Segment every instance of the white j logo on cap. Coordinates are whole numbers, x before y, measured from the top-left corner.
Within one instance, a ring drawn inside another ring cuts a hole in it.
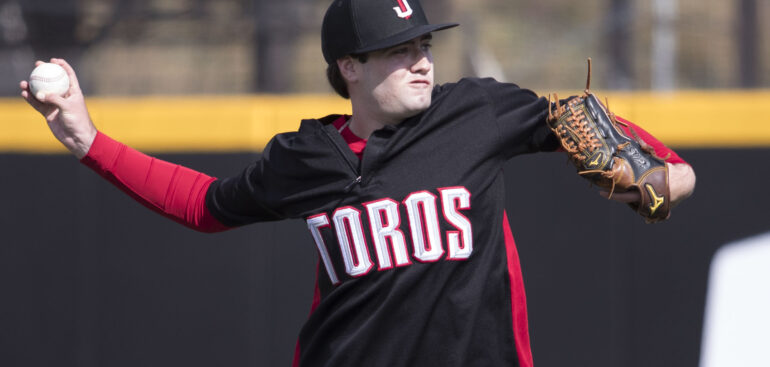
[[[412,14],[413,12],[410,6],[407,1],[408,0],[397,0],[399,5],[400,6],[396,7],[392,8],[396,11],[397,15],[401,18],[409,18]]]

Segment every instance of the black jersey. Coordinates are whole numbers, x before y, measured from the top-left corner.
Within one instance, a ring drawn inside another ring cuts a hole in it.
[[[507,160],[519,154],[554,149],[559,145],[545,125],[548,101],[527,90],[490,79],[470,78],[435,87],[431,106],[426,111],[399,124],[375,131],[369,138],[362,159],[357,158],[331,123],[337,116],[302,121],[299,131],[277,135],[266,147],[261,158],[235,177],[215,181],[207,191],[206,205],[217,219],[230,226],[286,218],[304,218],[309,230],[309,241],[319,252],[318,301],[299,336],[300,366],[506,366],[531,365],[523,288],[516,250],[505,216],[502,167]]]

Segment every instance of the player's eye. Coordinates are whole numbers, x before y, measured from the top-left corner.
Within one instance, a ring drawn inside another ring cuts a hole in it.
[[[432,48],[432,44],[430,43],[425,43],[421,45],[421,48],[425,51],[430,50]]]

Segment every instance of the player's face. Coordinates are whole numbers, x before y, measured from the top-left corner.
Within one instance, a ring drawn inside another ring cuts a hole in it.
[[[361,65],[363,69],[362,83],[363,90],[369,94],[372,106],[391,119],[398,122],[421,112],[428,108],[431,102],[431,93],[434,85],[433,62],[430,50],[431,44],[431,35],[426,35],[395,46],[370,53],[367,62]]]

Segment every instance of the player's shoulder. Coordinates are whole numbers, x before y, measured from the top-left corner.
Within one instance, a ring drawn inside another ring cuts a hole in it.
[[[458,93],[463,93],[482,92],[490,94],[509,93],[517,93],[521,92],[528,93],[532,91],[520,88],[517,84],[508,82],[502,82],[490,77],[465,77],[456,82],[439,84],[434,87],[434,96],[437,97],[445,94]]]
[[[298,130],[279,133],[275,135],[276,138],[280,138],[284,140],[291,140],[312,138],[322,133],[324,129],[325,129],[332,125],[334,121],[343,115],[334,114],[333,115],[329,115],[319,118],[310,118],[301,120],[297,129]]]
[[[286,151],[287,150],[301,151],[306,152],[327,149],[329,136],[334,128],[333,122],[342,115],[329,115],[321,118],[317,118],[303,119],[300,123],[298,130],[276,134],[268,144],[266,149]]]
[[[475,96],[493,104],[497,104],[503,101],[507,104],[512,103],[525,103],[538,98],[536,94],[529,89],[521,88],[517,84],[508,82],[502,82],[490,77],[481,78],[477,77],[465,77],[456,82],[437,85],[434,89],[433,98],[437,101],[445,100],[454,103],[453,101],[463,101]]]
[[[281,133],[274,136],[262,151],[261,158],[265,165],[270,167],[274,174],[284,177],[300,177],[304,180],[312,181],[314,175],[323,175],[338,171],[346,166],[339,164],[340,157],[338,149],[344,142],[337,132],[336,136],[333,124],[325,124],[327,118],[302,120],[297,131]]]

